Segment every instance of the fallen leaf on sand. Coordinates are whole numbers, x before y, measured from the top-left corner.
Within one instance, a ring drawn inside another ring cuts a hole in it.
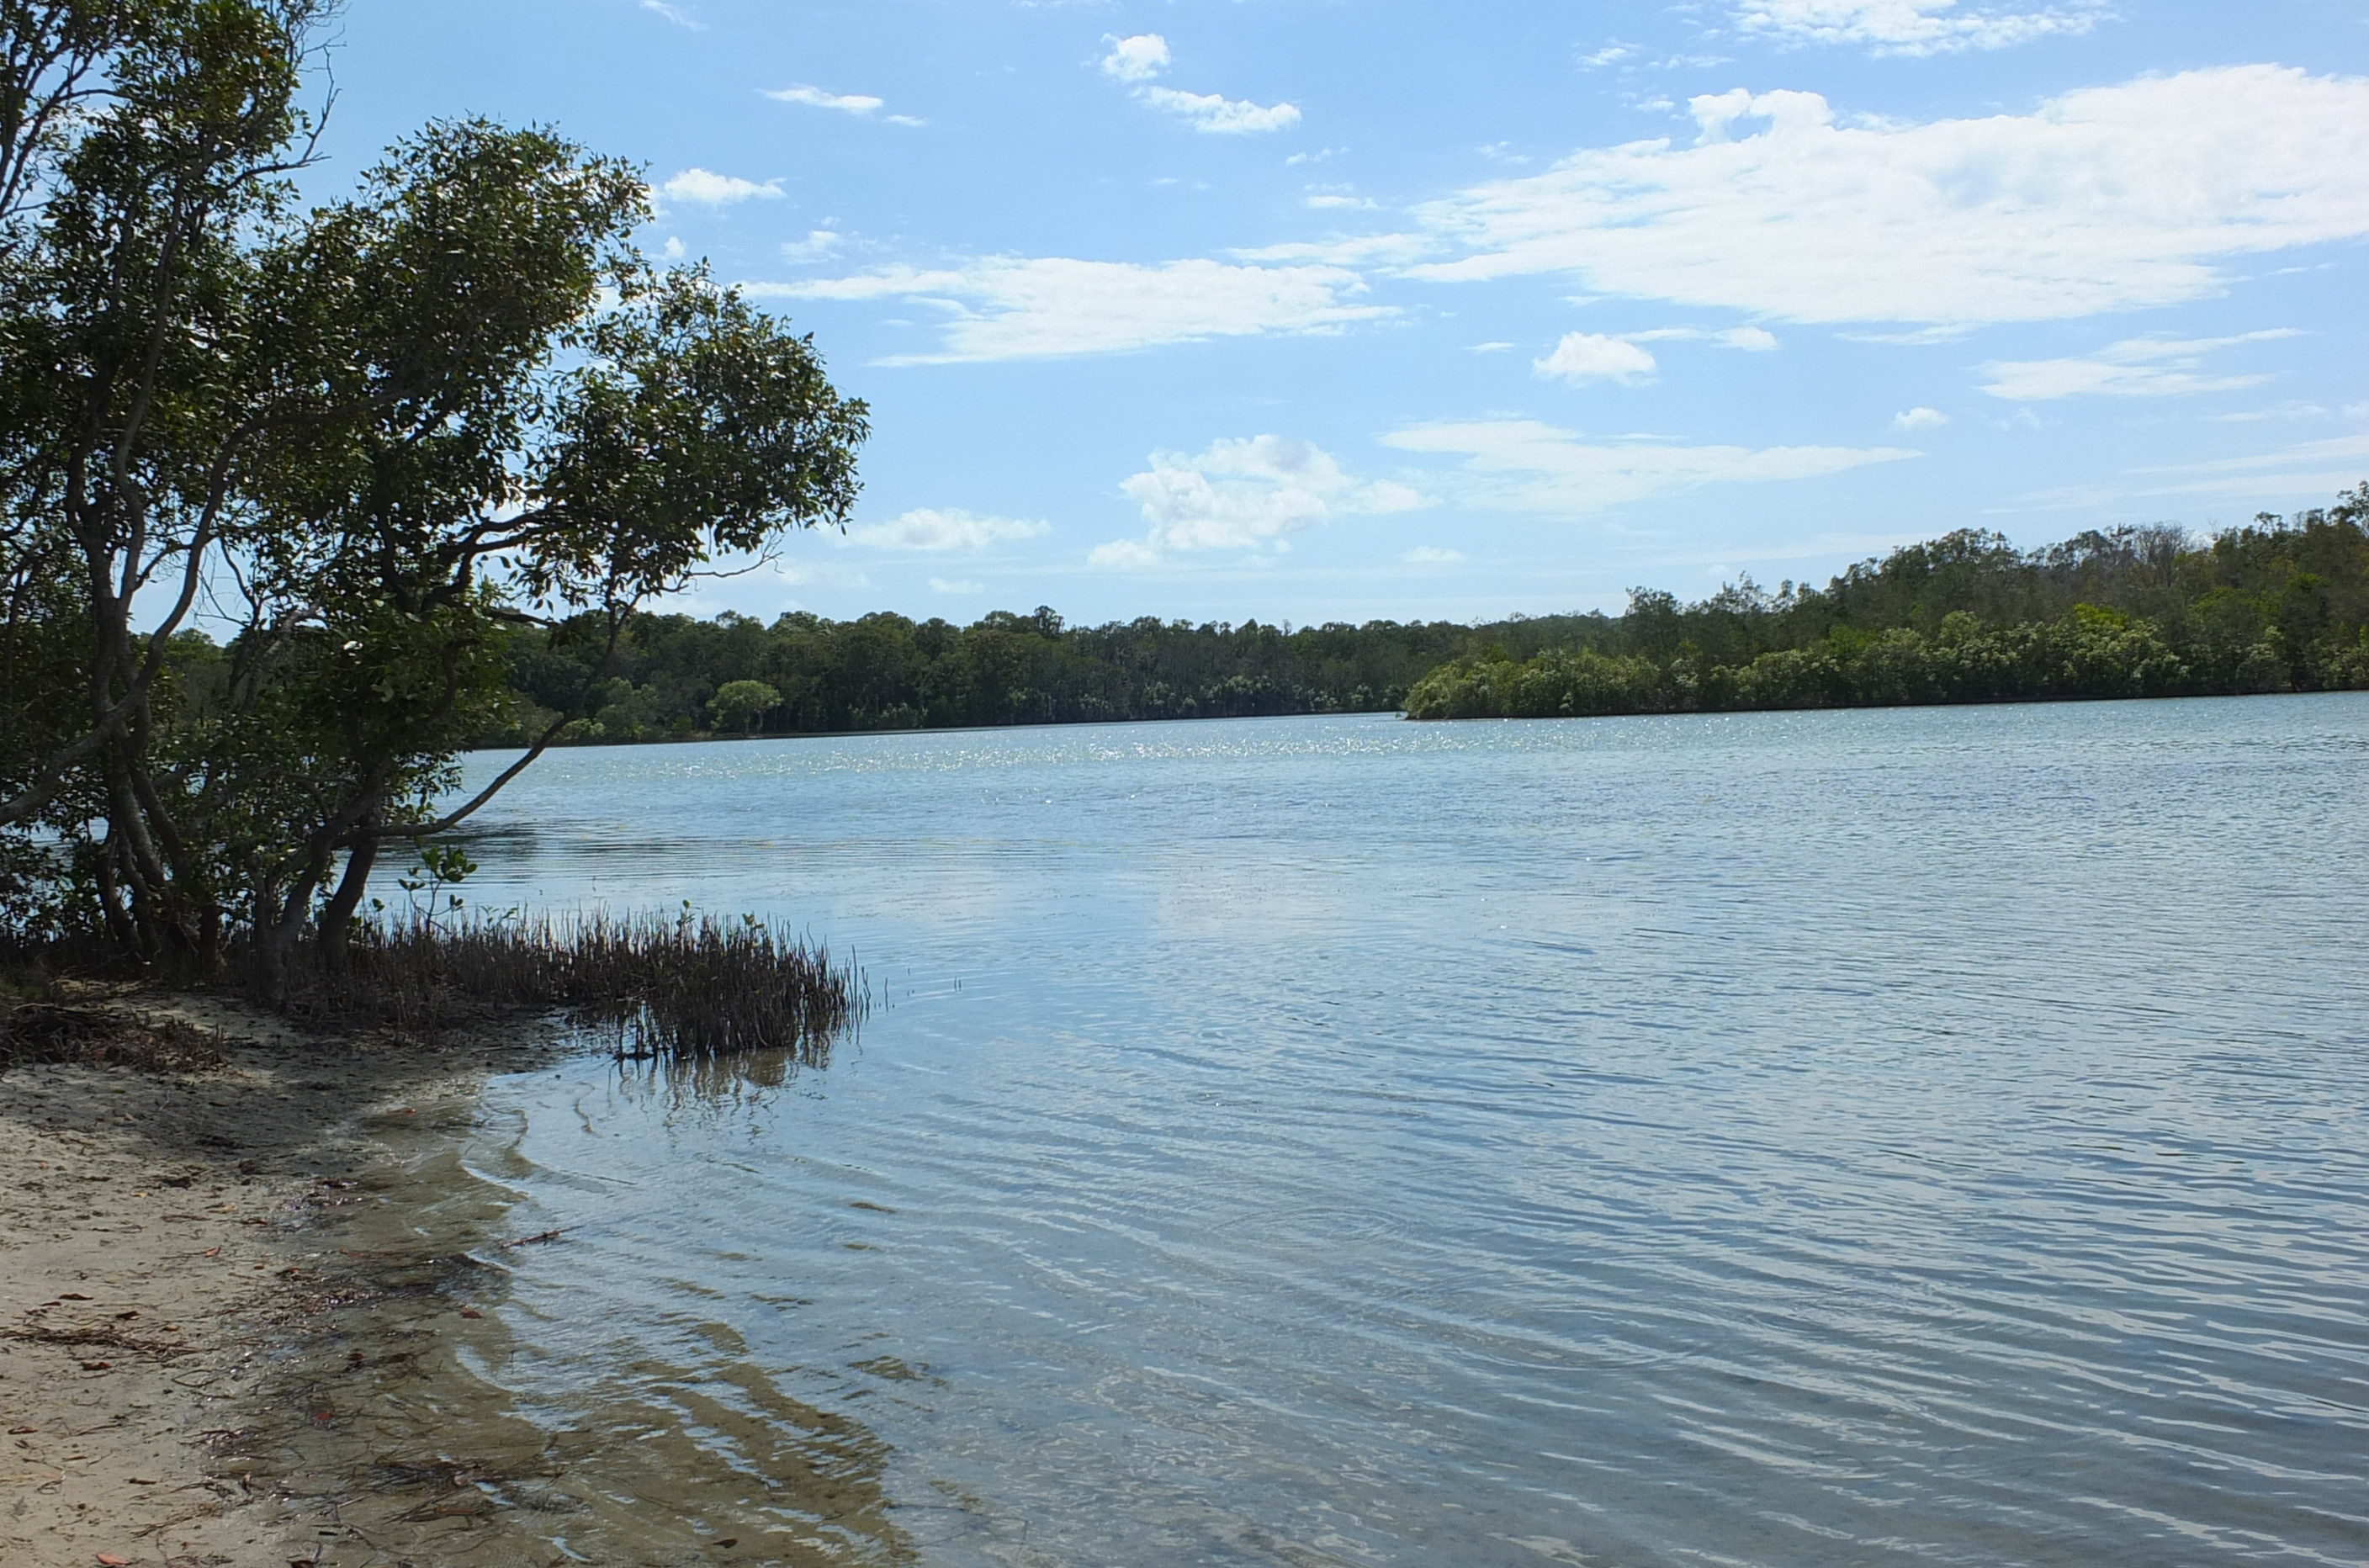
[[[97,1562],[104,1568],[130,1568],[132,1560],[116,1554],[101,1552],[97,1555]]]
[[[65,1293],[57,1299],[61,1300],[86,1301],[92,1299],[89,1296],[78,1293]]]
[[[464,1319],[481,1319],[483,1315],[481,1311],[473,1308],[463,1308],[459,1315]]]
[[[85,1360],[80,1363],[82,1370],[93,1372],[102,1372],[111,1368],[111,1362],[104,1360]]]

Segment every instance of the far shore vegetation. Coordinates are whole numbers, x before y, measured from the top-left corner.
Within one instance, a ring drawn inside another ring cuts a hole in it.
[[[773,620],[641,613],[617,634],[590,615],[505,635],[509,702],[475,738],[480,746],[526,746],[558,725],[561,745],[1120,720],[1403,711],[1417,718],[1538,716],[2354,690],[2369,685],[2369,485],[2320,509],[2254,521],[2203,539],[2169,525],[2094,532],[2026,553],[1995,533],[1960,532],[1854,565],[1822,587],[1786,583],[1768,592],[1746,578],[1696,604],[1639,589],[1622,614],[1542,615],[1473,625],[1444,622],[1285,626],[1155,621],[1069,627],[1051,609],[990,614],[967,626],[888,613],[835,622],[801,612]],[[192,690],[223,655],[194,644],[185,651]]]
[[[1411,718],[1529,717],[2320,692],[2369,689],[2369,483],[2325,508],[2285,519],[2271,515],[2201,540],[2168,525],[2086,532],[2057,545],[2023,553],[1995,533],[1959,532],[1851,567],[1822,589],[1786,584],[1771,594],[1745,580],[1695,605],[1648,590],[1634,593],[1624,616],[1586,619],[1528,651],[1501,644],[1473,647],[1417,681],[1403,705]]]

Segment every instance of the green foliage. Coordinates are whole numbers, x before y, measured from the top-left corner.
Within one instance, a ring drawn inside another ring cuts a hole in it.
[[[412,899],[412,920],[432,936],[439,930],[439,920],[448,916],[457,917],[465,901],[449,889],[465,880],[480,867],[458,843],[429,844],[419,846],[419,864],[410,874],[397,878],[397,886]]]
[[[665,739],[705,729],[798,733],[1321,712],[1395,711],[1411,682],[1459,647],[1464,627],[1383,623],[1285,630],[1253,622],[1231,626],[1150,620],[1074,629],[1043,607],[1028,615],[997,612],[967,627],[881,612],[841,623],[797,612],[767,624],[728,612],[709,623],[670,614],[639,616],[612,646],[590,618],[514,633],[508,656],[522,711],[577,715],[576,741]],[[486,744],[524,744],[528,734],[515,722],[490,727],[480,738]]]
[[[397,144],[350,196],[301,213],[287,177],[308,161],[311,123],[293,100],[326,0],[4,0],[0,7],[0,831],[7,910],[63,910],[139,957],[213,968],[233,935],[282,956],[313,926],[335,957],[380,843],[429,838],[492,795],[437,815],[472,738],[532,723],[539,750],[608,671],[557,704],[529,706],[510,686],[517,631],[556,618],[607,648],[647,598],[677,589],[719,555],[765,551],[784,531],[845,521],[866,410],[833,390],[811,345],[697,269],[655,269],[628,243],[650,210],[639,174],[542,130],[442,120]],[[221,647],[190,637],[184,624],[200,595],[235,627]]]
[[[719,727],[737,727],[752,732],[756,723],[763,714],[780,704],[782,695],[773,686],[761,681],[744,680],[728,681],[721,686],[708,706]]]
[[[1436,669],[1410,690],[1405,708],[1413,718],[1516,717],[2062,699],[2124,698],[2369,688],[2369,485],[2328,509],[2286,521],[2268,516],[2195,546],[2168,528],[2092,533],[2025,555],[1993,534],[1958,533],[1850,567],[1822,590],[1788,585],[1772,597],[1744,582],[1697,606],[1640,590],[1627,616],[1584,629],[1593,643],[1516,657],[1464,657]]]

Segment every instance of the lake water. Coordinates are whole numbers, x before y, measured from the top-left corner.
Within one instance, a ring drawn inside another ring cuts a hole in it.
[[[597,1059],[495,1083],[474,1160],[516,1196],[506,1224],[566,1241],[505,1254],[519,1273],[500,1316],[518,1350],[484,1368],[546,1426],[694,1455],[742,1490],[693,1524],[788,1559],[1104,1568],[1204,1564],[2058,1564],[2369,1562],[2369,695],[1436,726],[1361,715],[574,750],[547,758],[483,818],[474,904],[750,910],[857,956],[879,1004],[828,1068],[627,1071]],[[668,1458],[638,1483],[666,1506]]]

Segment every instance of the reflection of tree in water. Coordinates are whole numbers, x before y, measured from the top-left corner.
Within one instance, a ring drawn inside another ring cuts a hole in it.
[[[670,1112],[702,1105],[731,1105],[760,1099],[792,1083],[803,1067],[827,1068],[834,1048],[849,1040],[854,1031],[853,1024],[798,1050],[751,1051],[663,1059],[623,1059],[617,1065],[620,1097],[631,1103],[659,1105]]]
[[[471,1568],[578,1559],[627,1568],[696,1561],[884,1564],[911,1561],[914,1548],[892,1520],[884,1478],[891,1449],[862,1424],[788,1396],[749,1356],[738,1335],[722,1323],[703,1323],[670,1353],[605,1363],[589,1381],[568,1385],[486,1310],[506,1296],[509,1274],[489,1238],[509,1208],[508,1196],[445,1153],[332,1214],[320,1276],[283,1310],[299,1341],[269,1382],[265,1410],[224,1442],[223,1472],[288,1502],[291,1545],[324,1546],[323,1561],[425,1562]],[[795,1064],[747,1061],[737,1073],[713,1062],[701,1079],[741,1093],[786,1082]],[[555,1399],[524,1400],[504,1382],[564,1390]]]

